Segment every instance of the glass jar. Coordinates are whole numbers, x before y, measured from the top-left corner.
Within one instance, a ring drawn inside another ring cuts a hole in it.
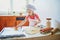
[[[46,22],[47,20],[46,25],[47,28],[51,28],[51,18],[46,18]]]

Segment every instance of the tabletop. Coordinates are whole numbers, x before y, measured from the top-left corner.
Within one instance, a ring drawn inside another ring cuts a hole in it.
[[[26,33],[25,29],[26,31],[26,28],[31,28],[29,27],[21,27],[23,28],[19,27],[18,30],[16,30],[12,27],[6,27],[1,31],[0,36],[2,35],[6,36],[7,35],[22,35],[20,34],[24,35],[23,34],[26,36],[20,38],[28,38],[39,37],[46,36],[50,35],[50,33],[44,34],[42,34],[39,32],[35,34],[30,34]],[[60,32],[58,33],[56,34],[60,34]]]

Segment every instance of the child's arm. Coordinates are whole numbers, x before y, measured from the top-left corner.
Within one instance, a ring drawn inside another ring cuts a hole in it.
[[[36,24],[34,25],[36,25],[41,22],[41,21],[38,15],[36,13],[35,15],[37,19]]]
[[[25,24],[27,20],[26,19],[22,21],[17,25],[18,26],[16,27],[21,26]]]

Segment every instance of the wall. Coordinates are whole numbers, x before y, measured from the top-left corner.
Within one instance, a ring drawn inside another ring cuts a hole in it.
[[[37,11],[41,19],[43,24],[45,25],[46,21],[46,19],[47,17],[51,17],[52,19],[52,23],[53,23],[52,26],[58,26],[56,25],[60,26],[60,0],[36,0],[35,3],[34,3],[37,9]],[[53,20],[54,20],[55,21],[53,21]]]

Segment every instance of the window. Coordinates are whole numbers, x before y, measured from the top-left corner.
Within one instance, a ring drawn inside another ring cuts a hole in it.
[[[6,13],[9,9],[10,11],[10,0],[7,0],[3,1],[5,0],[0,0],[0,11],[6,11]]]
[[[26,0],[13,0],[13,11],[20,11],[25,10],[26,4]]]
[[[0,0],[0,12],[3,11],[1,12],[5,12],[9,13],[7,12],[13,13],[13,11],[17,12],[26,11],[26,5],[29,3],[33,3],[33,0]]]

